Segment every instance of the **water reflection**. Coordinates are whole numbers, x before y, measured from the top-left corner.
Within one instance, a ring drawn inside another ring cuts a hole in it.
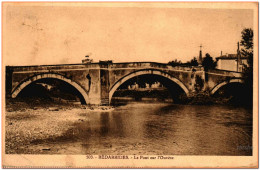
[[[58,149],[57,153],[92,154],[148,154],[191,155],[252,155],[252,150],[248,149],[244,149],[240,146],[252,146],[252,111],[242,108],[227,106],[206,106],[180,105],[156,103],[132,103],[127,105],[117,107],[114,111],[108,112],[95,112],[80,114],[83,119],[87,120],[73,125],[74,140],[69,140],[62,145],[67,149],[61,149],[58,141],[54,144],[47,144]]]
[[[100,118],[100,135],[103,137],[107,136],[110,128],[109,119],[109,113],[105,112],[106,113],[101,113]]]
[[[122,118],[120,113],[116,113],[112,115],[113,121],[114,123],[115,121],[115,135],[116,133],[118,137],[125,137],[124,127]]]

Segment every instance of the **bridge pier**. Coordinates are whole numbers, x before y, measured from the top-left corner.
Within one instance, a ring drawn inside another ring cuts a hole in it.
[[[101,103],[99,104],[103,105],[107,105],[111,104],[109,102],[109,89],[110,85],[109,80],[109,76],[108,63],[101,63],[100,67],[101,67],[100,73],[100,77],[101,91],[100,90],[101,94]]]

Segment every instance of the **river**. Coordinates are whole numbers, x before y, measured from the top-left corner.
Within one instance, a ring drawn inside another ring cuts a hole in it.
[[[80,114],[85,121],[74,124],[73,130],[77,132],[73,139],[61,140],[58,138],[46,143],[31,144],[28,148],[33,149],[47,147],[52,149],[45,153],[66,154],[102,154],[125,155],[133,154],[152,155],[252,155],[252,114],[250,110],[240,107],[217,105],[204,106],[202,105],[180,105],[160,103],[138,102],[132,102],[126,105],[117,107],[112,111],[95,111],[87,112],[81,109],[74,110]]]

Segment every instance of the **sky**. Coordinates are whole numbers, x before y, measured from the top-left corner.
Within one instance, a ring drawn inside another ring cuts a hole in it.
[[[46,6],[6,5],[3,11],[4,15],[3,26],[3,54],[6,65],[31,65],[54,64],[63,64],[80,63],[84,56],[89,55],[96,63],[100,60],[113,60],[113,62],[135,62],[148,61],[166,63],[176,59],[185,62],[199,55],[199,47],[202,43],[202,49],[203,57],[207,52],[213,57],[218,57],[223,50],[223,54],[230,53],[236,53],[237,47],[237,43],[241,38],[241,31],[245,28],[253,28],[253,10],[247,9],[228,9],[186,8],[159,8],[147,7],[143,8],[137,7],[112,7],[64,6]]]

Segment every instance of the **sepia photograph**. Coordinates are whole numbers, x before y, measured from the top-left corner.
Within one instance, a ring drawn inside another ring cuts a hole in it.
[[[258,14],[258,2],[131,2],[2,2],[2,168],[37,168],[113,168],[117,167],[130,168],[198,168],[202,167],[235,168],[258,168]]]

